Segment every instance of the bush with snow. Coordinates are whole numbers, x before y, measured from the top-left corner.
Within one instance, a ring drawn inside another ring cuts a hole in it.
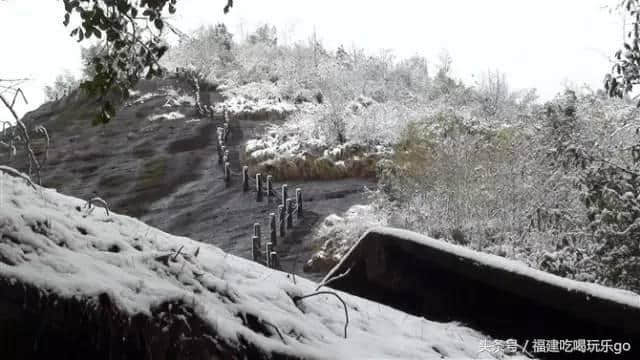
[[[309,272],[318,272],[325,273],[336,265],[362,235],[369,229],[387,225],[386,218],[381,216],[380,212],[371,205],[354,205],[342,215],[333,214],[326,217],[317,229],[314,238],[320,249],[316,251],[304,266],[304,271]]]
[[[277,87],[270,83],[264,82],[259,82],[236,87],[221,87],[222,93],[226,98],[224,102],[216,104],[214,110],[220,113],[227,111],[231,116],[236,118],[249,117],[256,118],[269,117],[275,119],[283,119],[298,109],[294,104],[283,100]]]

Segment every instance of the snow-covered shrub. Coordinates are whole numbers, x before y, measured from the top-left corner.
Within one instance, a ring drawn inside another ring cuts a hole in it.
[[[80,84],[80,80],[75,77],[71,72],[65,71],[64,73],[57,76],[53,84],[45,86],[44,90],[47,101],[54,101],[60,99],[65,96],[69,95],[70,93],[78,88]]]
[[[640,255],[638,248],[640,221],[639,192],[640,170],[634,161],[640,153],[635,131],[639,124],[638,110],[622,101],[606,99],[596,94],[577,96],[568,92],[543,107],[530,106],[525,114],[515,111],[524,107],[513,106],[491,118],[474,118],[475,110],[473,102],[466,105],[468,110],[442,107],[439,112],[410,123],[395,149],[393,161],[380,163],[379,174],[384,192],[380,201],[387,210],[390,224],[470,246],[477,249],[517,259],[535,267],[564,276],[640,291]]]
[[[344,256],[360,237],[368,230],[373,227],[386,226],[386,220],[373,205],[354,205],[342,215],[332,214],[325,218],[321,225],[317,228],[315,238],[319,248],[306,263],[304,267],[304,271],[309,272],[326,272],[338,263],[340,259]]]
[[[297,107],[291,103],[283,100],[278,88],[271,83],[265,82],[254,83],[256,82],[241,86],[226,88],[222,88],[223,95],[227,98],[224,102],[216,104],[214,110],[217,112],[227,111],[232,117],[248,117],[275,120],[280,120],[285,118],[290,114],[297,110]]]
[[[638,244],[640,236],[640,137],[637,132],[640,127],[640,111],[635,107],[618,100],[610,100],[594,94],[577,98],[572,95],[572,102],[564,114],[557,115],[555,124],[560,135],[552,152],[568,171],[573,173],[579,196],[585,208],[583,213],[585,226],[584,233],[592,238],[594,243],[594,251],[592,262],[596,268],[596,280],[609,285],[628,288],[636,290],[640,289],[640,248]]]
[[[302,110],[292,116],[290,120],[280,126],[274,126],[267,130],[265,134],[259,138],[249,140],[246,145],[244,155],[247,162],[254,171],[272,175],[277,179],[321,179],[325,180],[352,177],[375,177],[376,165],[380,159],[390,156],[390,147],[371,143],[363,143],[348,141],[341,144],[328,140],[329,134],[322,129],[322,124],[318,119],[324,116],[323,110],[314,107],[306,111]]]

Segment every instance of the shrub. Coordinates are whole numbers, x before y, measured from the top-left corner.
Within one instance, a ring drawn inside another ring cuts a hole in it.
[[[57,76],[55,80],[53,85],[47,85],[44,90],[47,101],[54,101],[58,100],[63,97],[68,95],[79,87],[80,82],[70,71],[65,71],[64,73]]]

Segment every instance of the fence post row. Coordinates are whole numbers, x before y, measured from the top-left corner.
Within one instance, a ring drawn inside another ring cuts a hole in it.
[[[278,205],[277,213],[269,213],[269,230],[270,228],[269,240],[266,244],[264,251],[265,261],[268,266],[275,269],[280,269],[280,263],[278,253],[274,251],[278,243],[278,226],[281,239],[285,237],[288,229],[293,229],[293,212],[300,219],[303,215],[303,209],[302,188],[295,188],[295,211],[293,203],[294,199],[289,199],[288,194],[288,184],[283,184],[281,189],[282,199],[282,203]],[[229,186],[231,180],[230,153],[228,148],[224,145],[229,133],[229,113],[224,109],[224,116],[225,120],[224,127],[217,126],[218,143],[215,148],[218,152],[218,163],[224,165],[224,180],[226,185]],[[254,261],[259,262],[263,252],[261,242],[261,227],[260,223],[254,223],[254,229],[252,239],[252,257]],[[256,183],[257,202],[262,202],[265,190],[263,183],[263,178],[261,173],[256,173],[255,183]],[[271,202],[271,197],[276,195],[273,190],[273,179],[272,175],[266,175],[266,188],[267,202]],[[249,191],[249,170],[248,166],[242,166],[242,186],[243,192]],[[213,107],[208,104],[203,107],[199,107],[199,110],[205,111],[213,117],[214,111]]]
[[[257,202],[262,202],[263,195],[262,182],[262,178],[261,173],[257,173],[256,176],[256,183],[257,199],[256,197]]]

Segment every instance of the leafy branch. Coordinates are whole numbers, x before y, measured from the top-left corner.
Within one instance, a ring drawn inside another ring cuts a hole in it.
[[[163,37],[165,27],[176,34],[180,33],[176,28],[168,23],[164,14],[175,14],[177,0],[141,0],[137,2],[130,0],[63,0],[65,12],[63,23],[68,28],[79,19],[79,25],[72,28],[70,35],[80,42],[93,38],[97,38],[103,50],[92,59],[91,64],[95,70],[92,77],[82,83],[81,87],[91,96],[97,97],[101,106],[93,122],[95,124],[103,124],[109,122],[115,115],[117,103],[124,101],[129,97],[129,90],[133,88],[142,77],[149,79],[163,75],[165,71],[159,62],[168,49]],[[233,0],[228,0],[223,12],[227,13],[233,5]]]

